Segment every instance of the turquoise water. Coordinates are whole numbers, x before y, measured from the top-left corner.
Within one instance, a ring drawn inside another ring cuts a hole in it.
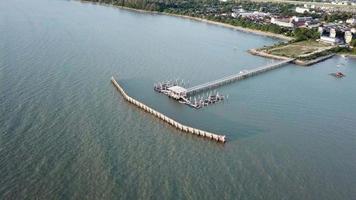
[[[272,62],[270,60],[250,55],[245,51],[250,48],[276,43],[276,39],[239,32],[214,25],[173,17],[133,12],[110,7],[70,1],[48,0],[2,0],[0,6],[0,199],[355,199],[356,193],[356,69],[356,60],[336,57],[308,68],[291,65],[218,89],[221,93],[230,95],[228,101],[196,111],[152,91],[153,82],[169,79],[182,78],[194,85]],[[228,135],[229,142],[223,145],[177,131],[124,101],[110,83],[111,75],[116,76],[129,94],[171,117],[198,128]],[[328,74],[336,71],[336,65],[343,62],[347,63],[341,69],[347,76],[342,79],[336,79]]]

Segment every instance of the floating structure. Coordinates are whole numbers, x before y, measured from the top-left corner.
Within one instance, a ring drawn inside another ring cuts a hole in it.
[[[172,126],[184,132],[189,133],[211,139],[216,141],[219,142],[225,143],[226,141],[226,136],[224,135],[215,134],[210,132],[205,131],[188,126],[182,124],[176,121],[157,111],[142,103],[138,101],[126,94],[126,93],[123,89],[117,82],[114,78],[115,77],[111,77],[111,81],[117,90],[121,93],[124,98],[124,99],[142,109]]]
[[[166,81],[168,82],[159,83],[154,85],[154,90],[160,93],[162,93],[178,101],[183,104],[185,104],[191,107],[198,109],[211,104],[214,104],[221,101],[225,99],[225,96],[221,95],[218,94],[220,93],[212,94],[208,94],[206,98],[202,97],[198,97],[198,99],[195,97],[193,100],[190,96],[189,99],[186,94],[187,93],[187,89],[186,89],[181,86],[173,84],[171,84],[172,82],[170,81]]]

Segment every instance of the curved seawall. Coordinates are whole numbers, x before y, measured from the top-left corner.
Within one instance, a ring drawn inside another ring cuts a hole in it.
[[[224,135],[220,135],[212,133],[198,129],[188,126],[182,124],[176,121],[157,111],[142,103],[138,101],[126,94],[126,93],[123,89],[116,81],[113,76],[112,78],[111,76],[111,81],[117,90],[121,93],[124,98],[124,99],[142,109],[156,117],[176,128],[184,132],[190,133],[195,135],[200,136],[224,143],[226,142],[226,136]]]

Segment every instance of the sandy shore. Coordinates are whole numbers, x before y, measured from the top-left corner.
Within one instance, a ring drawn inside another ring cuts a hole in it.
[[[194,17],[183,15],[174,14],[162,12],[144,10],[132,8],[129,7],[117,6],[109,4],[101,3],[102,5],[106,5],[123,9],[133,11],[144,13],[156,14],[163,15],[178,17],[193,20],[207,23],[221,26],[244,32],[252,33],[258,35],[259,35],[276,38],[289,41],[295,39],[281,34],[277,34],[268,32],[246,28],[235,26],[228,24],[209,20],[196,17]],[[81,2],[94,3],[90,1],[89,1],[81,0]]]
[[[254,49],[252,49],[248,50],[249,53],[253,55],[256,55],[260,56],[274,59],[285,60],[290,59],[289,57],[279,56],[270,54],[263,51]]]

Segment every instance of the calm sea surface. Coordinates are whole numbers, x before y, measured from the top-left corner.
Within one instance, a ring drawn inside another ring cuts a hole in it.
[[[157,81],[180,78],[194,85],[269,63],[274,61],[247,54],[246,49],[277,43],[276,39],[236,31],[214,25],[173,17],[128,11],[106,6],[59,0],[1,0],[0,8],[0,199],[250,199],[342,199],[349,200],[356,199],[356,60],[337,57],[308,68],[290,65],[219,89],[220,93],[229,94],[229,100],[197,111],[177,103],[153,91],[153,83]],[[113,75],[117,77],[129,94],[173,118],[195,127],[228,135],[229,141],[224,145],[180,132],[172,128],[124,101],[111,84],[109,79]],[[341,62],[346,64],[340,68],[347,76],[342,79],[336,79],[330,75]]]

